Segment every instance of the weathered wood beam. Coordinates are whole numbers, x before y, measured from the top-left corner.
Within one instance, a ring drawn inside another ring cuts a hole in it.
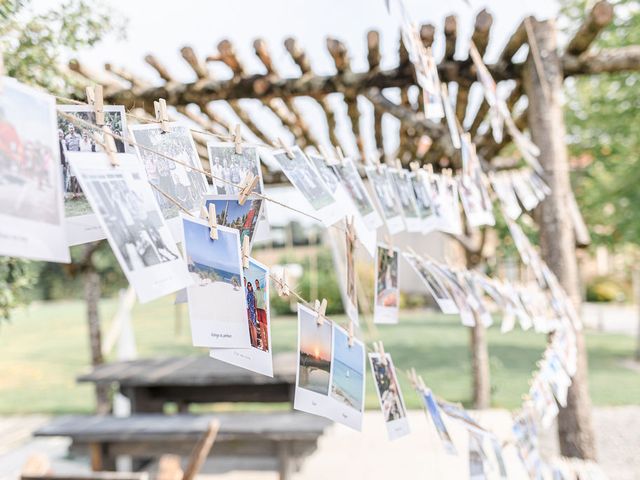
[[[472,137],[476,134],[479,127],[489,110],[489,106],[485,98],[483,100],[475,117],[469,129],[470,134],[471,133]],[[521,81],[517,81],[513,89],[510,93],[506,101],[507,107],[511,111],[516,102],[521,98],[523,93]]]
[[[184,46],[181,50],[181,54],[184,59],[190,66],[196,75],[198,79],[206,79],[210,77],[209,72],[206,63],[201,61],[197,55],[192,47],[188,46]]]
[[[102,72],[94,70],[81,63],[77,59],[73,59],[68,62],[68,68],[72,71],[89,80],[93,83],[97,83],[102,85],[106,91],[105,93],[109,91],[125,89],[130,88],[113,76],[106,75]],[[84,91],[80,96],[84,97]]]
[[[245,76],[245,71],[244,67],[239,60],[236,54],[235,49],[231,41],[224,39],[217,45],[218,55],[214,55],[207,57],[207,61],[220,61],[227,65],[232,72],[234,78],[237,78]]]
[[[151,83],[144,80],[122,67],[117,67],[109,63],[105,63],[105,70],[130,83],[133,88],[143,89],[151,86]]]
[[[453,61],[456,50],[457,32],[457,19],[455,15],[450,15],[445,18],[444,27],[445,42],[445,46],[444,61]]]
[[[165,82],[170,83],[174,83],[175,79],[168,70],[155,56],[151,54],[147,54],[144,58],[145,62],[151,66]]]
[[[502,149],[511,143],[511,137],[506,129],[504,130],[502,141],[498,143],[493,138],[492,134],[489,130],[479,137],[474,138],[474,143],[476,144],[477,154],[488,162],[489,162],[502,151]],[[516,126],[521,132],[527,125],[527,109],[526,109],[513,120]]]
[[[640,45],[631,45],[623,47],[607,49],[592,53],[586,53],[578,57],[566,55],[562,58],[564,77],[578,75],[586,75],[604,73],[614,73],[640,70]]]
[[[256,55],[260,60],[263,65],[264,65],[268,75],[279,76],[278,72],[274,65],[265,40],[260,38],[259,38],[254,41],[253,45]]]
[[[373,74],[379,70],[381,58],[380,47],[380,36],[378,31],[372,30],[367,33],[367,59],[369,67],[369,72]],[[382,120],[383,112],[379,108],[372,104],[374,116],[373,120],[374,124],[374,146],[382,160],[384,156],[384,146],[382,130]]]
[[[308,57],[295,38],[290,37],[285,40],[284,44],[286,49],[296,64],[300,69],[303,76],[312,73],[310,63]]]
[[[519,25],[508,40],[498,58],[498,63],[509,63],[513,57],[522,46],[526,43],[527,39],[527,34],[525,24],[523,20]]]
[[[334,62],[338,74],[342,74],[351,72],[350,61],[347,49],[344,43],[332,37],[328,37],[326,40],[326,46]]]
[[[566,53],[575,56],[579,56],[586,51],[597,36],[613,19],[613,7],[607,0],[600,0],[595,4],[586,18],[566,47]]]

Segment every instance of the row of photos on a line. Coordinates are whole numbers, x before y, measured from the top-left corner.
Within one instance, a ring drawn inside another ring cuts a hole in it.
[[[84,122],[95,123],[95,113],[88,106],[59,106],[60,110],[78,118],[78,123],[57,115],[54,98],[8,78],[3,78],[0,118],[0,254],[69,263],[68,246],[106,238],[142,303],[173,292],[188,302],[194,346],[208,347],[212,357],[272,376],[269,307],[269,268],[250,258],[244,269],[241,246],[246,236],[252,242],[259,220],[264,217],[263,199],[253,197],[240,206],[235,185],[240,184],[248,171],[260,177],[259,157],[255,147],[245,146],[242,154],[236,154],[234,144],[212,143],[208,145],[213,183],[210,187],[199,169],[199,159],[188,127],[173,123],[166,134],[155,124],[127,126],[123,107],[105,107],[106,126],[116,135],[118,165],[115,169],[101,147],[102,142]],[[399,249],[377,243],[376,228],[384,223],[392,234],[400,231],[425,232],[436,229],[457,233],[461,231],[459,197],[470,225],[494,224],[493,211],[486,179],[469,143],[462,136],[463,172],[459,179],[422,169],[412,172],[374,165],[365,168],[371,185],[371,197],[353,162],[347,159],[330,165],[321,157],[305,154],[299,149],[259,152],[276,162],[326,225],[331,225],[352,214],[358,238],[376,259],[375,319],[383,323],[397,323],[398,307]],[[464,324],[472,325],[476,318],[490,324],[489,310],[498,306],[504,313],[503,330],[512,329],[516,318],[522,327],[548,331],[556,329],[568,318],[575,319],[555,279],[514,221],[508,223],[524,262],[536,272],[537,288],[498,282],[476,273],[458,271],[411,253],[404,256],[417,272],[443,312],[460,314]],[[364,397],[365,345],[328,320],[317,322],[317,313],[301,305],[299,309],[299,338],[296,406],[360,429]],[[369,358],[391,439],[409,433],[405,409],[390,355],[373,352]],[[520,170],[494,176],[490,180],[508,218],[518,218],[521,206],[528,210],[546,194],[546,184],[531,170]],[[554,349],[532,388],[534,405],[549,401],[549,390],[561,401],[563,389],[573,369],[565,353],[573,340],[565,327],[563,350]],[[358,323],[352,238],[347,237],[345,248],[347,271],[344,289],[352,304],[350,317]],[[193,213],[213,202],[217,208],[218,240],[211,240],[209,222],[182,213],[168,196]],[[426,407],[439,431],[443,423],[437,401],[428,390],[421,390]],[[135,147],[118,139],[128,135]],[[182,255],[177,246],[176,238],[182,243]],[[224,302],[224,309],[210,307]],[[263,193],[261,181],[255,191]]]

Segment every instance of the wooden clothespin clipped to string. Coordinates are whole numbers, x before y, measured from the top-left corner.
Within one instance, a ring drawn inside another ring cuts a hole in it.
[[[410,166],[411,171],[415,173],[415,172],[419,171],[420,167],[420,165],[418,161],[413,161],[409,163],[409,168]]]
[[[246,176],[240,186],[240,190],[238,198],[238,204],[243,205],[256,187],[259,180],[259,176],[255,175],[251,172],[247,172]]]
[[[295,158],[293,152],[289,146],[285,143],[283,139],[279,137],[275,143],[276,147],[282,148],[285,152],[288,158],[293,159]]]
[[[243,153],[242,141],[241,128],[240,124],[236,124],[234,135],[235,153],[239,155]]]
[[[379,356],[380,356],[381,362],[382,364],[386,366],[387,365],[387,361],[386,354],[384,350],[383,343],[382,341],[377,341],[379,342],[374,342],[374,349]]]
[[[103,125],[101,131],[102,129],[102,139],[98,131],[93,132],[94,139],[96,143],[102,146],[110,161],[112,166],[115,167],[119,166],[119,162],[116,153],[117,151],[113,135],[109,128],[105,125]]]
[[[335,148],[337,155],[337,159],[340,164],[343,164],[345,160],[345,157],[342,150],[340,146],[336,146]]]
[[[249,267],[250,249],[250,242],[249,237],[250,236],[246,235],[243,237],[242,246],[242,263],[243,269],[248,269]]]
[[[161,98],[157,101],[154,101],[154,108],[156,117],[156,121],[160,123],[161,129],[164,134],[170,132],[169,125],[168,126],[169,119],[167,111],[167,107],[165,99]]]
[[[412,368],[406,371],[407,375],[412,386],[417,390],[419,390],[419,383],[416,372],[415,368]]]
[[[318,325],[322,325],[326,316],[327,301],[326,298],[324,298],[320,301],[316,299],[314,305],[314,310],[317,314],[317,318],[316,320]]]
[[[281,297],[288,297],[290,292],[288,285],[286,281],[286,268],[282,268],[282,275],[277,278],[274,277],[274,281],[276,285],[277,294]]]
[[[97,85],[93,87],[90,86],[86,87],[86,96],[88,104],[93,107],[95,114],[95,124],[99,126],[105,125],[104,101],[103,96],[103,89],[102,85]]]
[[[430,177],[433,176],[434,172],[433,168],[433,164],[429,163],[423,165],[423,169],[427,172]]]
[[[384,236],[385,243],[386,243],[388,248],[387,251],[389,256],[392,257],[394,256],[395,252],[390,234],[386,233]]]
[[[347,216],[346,218],[345,216],[346,235],[347,235],[352,245],[355,244],[356,238],[356,234],[354,217],[352,216]]]
[[[353,320],[349,320],[348,331],[348,344],[349,348],[353,347],[354,343],[354,324]]]
[[[213,241],[218,239],[218,228],[216,210],[215,203],[211,202],[208,207],[208,213],[204,206],[201,207],[201,218],[207,219],[210,229],[210,237]]]

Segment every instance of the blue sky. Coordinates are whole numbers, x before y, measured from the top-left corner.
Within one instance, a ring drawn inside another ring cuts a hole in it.
[[[229,223],[233,222],[236,219],[243,216],[251,209],[252,203],[251,201],[247,201],[244,205],[240,205],[237,200],[207,200],[206,205],[207,209],[209,204],[213,202],[216,208],[216,215],[220,215],[227,207],[228,211],[228,215]]]
[[[183,223],[187,255],[195,262],[230,272],[241,274],[238,270],[239,266],[239,242],[237,232],[228,232],[218,229],[218,240],[211,240],[209,234],[209,227],[183,218]]]
[[[363,346],[355,342],[351,349],[348,344],[348,335],[340,329],[334,327],[334,357],[341,362],[349,366],[353,370],[362,374],[364,365]]]
[[[249,269],[245,270],[245,276],[249,282],[251,282],[255,291],[255,279],[258,279],[262,288],[267,281],[266,277],[265,272],[262,268],[258,267],[252,260],[250,260]]]
[[[29,140],[36,140],[45,141],[51,138],[53,128],[57,131],[57,125],[51,123],[51,119],[56,119],[55,115],[50,117],[47,113],[50,103],[42,100],[39,94],[35,103],[32,97],[20,91],[10,89],[11,82],[7,84],[6,92],[11,91],[11,95],[4,95],[0,104],[3,109],[6,116],[11,119],[12,124],[17,128],[23,142]],[[37,110],[38,115],[34,115]]]

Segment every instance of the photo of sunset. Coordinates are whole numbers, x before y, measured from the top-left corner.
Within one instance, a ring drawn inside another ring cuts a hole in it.
[[[316,317],[313,313],[306,310],[300,309],[298,313],[299,323],[299,379],[298,386],[323,395],[328,395],[329,390],[332,350],[332,323],[326,320],[321,325],[317,324]]]

